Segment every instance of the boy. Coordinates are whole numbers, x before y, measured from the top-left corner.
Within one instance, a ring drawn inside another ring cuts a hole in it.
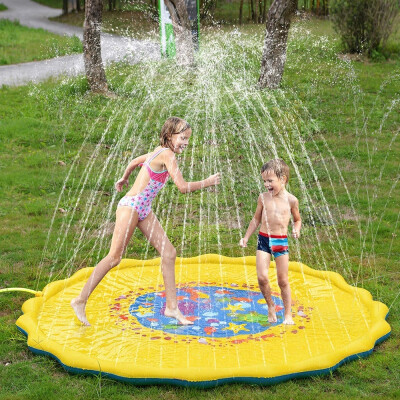
[[[259,286],[268,306],[268,322],[277,323],[275,305],[272,300],[268,272],[272,254],[275,258],[278,283],[284,305],[284,324],[294,325],[291,312],[291,295],[288,277],[288,266],[289,260],[288,249],[287,230],[292,214],[294,223],[291,235],[295,238],[300,238],[301,220],[297,198],[286,191],[285,187],[289,178],[289,168],[282,159],[273,159],[262,166],[261,175],[267,192],[260,194],[255,214],[249,225],[246,234],[240,241],[240,247],[247,247],[248,240],[261,223],[256,254],[256,266]]]

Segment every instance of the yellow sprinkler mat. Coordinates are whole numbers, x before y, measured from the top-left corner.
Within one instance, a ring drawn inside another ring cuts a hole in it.
[[[391,329],[385,319],[389,309],[383,304],[374,300],[368,291],[348,285],[338,273],[314,270],[301,263],[291,262],[289,266],[289,277],[292,293],[292,311],[295,325],[283,325],[283,305],[276,279],[275,263],[271,263],[270,274],[278,321],[272,324],[268,322],[268,309],[258,287],[255,263],[255,257],[230,258],[217,255],[203,255],[198,257],[177,259],[176,268],[177,292],[180,310],[195,324],[191,326],[180,326],[175,320],[164,316],[165,295],[159,259],[145,261],[126,259],[109,272],[90,297],[87,306],[87,317],[92,325],[88,328],[80,325],[70,306],[70,301],[78,295],[91,272],[91,268],[82,269],[68,279],[51,283],[36,297],[25,302],[22,308],[24,313],[16,322],[18,328],[28,336],[28,346],[34,353],[51,355],[68,371],[76,373],[99,374],[135,384],[175,384],[185,386],[209,387],[231,382],[270,384],[293,378],[328,373],[347,361],[369,355],[377,343],[387,338]]]

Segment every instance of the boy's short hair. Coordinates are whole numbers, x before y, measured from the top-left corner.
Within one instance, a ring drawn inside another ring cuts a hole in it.
[[[261,174],[266,171],[270,171],[274,172],[276,176],[280,179],[284,176],[286,177],[286,183],[288,183],[289,177],[290,172],[289,167],[282,159],[272,159],[263,165],[261,169]]]

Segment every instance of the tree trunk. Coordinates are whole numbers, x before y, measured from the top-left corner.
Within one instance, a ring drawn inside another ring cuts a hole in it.
[[[63,15],[69,14],[68,13],[68,0],[63,0]]]
[[[110,11],[110,12],[116,9],[116,0],[108,0],[108,11]]]
[[[266,16],[267,4],[267,0],[264,0],[264,5],[263,9],[262,22],[265,23],[266,21]]]
[[[254,11],[253,0],[249,0],[250,4],[251,12],[251,18],[253,22],[255,19],[255,15]]]
[[[239,16],[239,25],[242,25],[243,13],[243,6],[244,0],[240,0]]]
[[[84,57],[85,71],[91,91],[105,94],[108,93],[108,87],[107,83],[101,55],[101,41],[100,34],[101,30],[102,12],[103,3],[102,0],[86,0],[85,15],[84,27],[83,31]]]
[[[297,0],[274,0],[269,10],[266,25],[266,29],[263,52],[261,63],[261,72],[258,84],[259,89],[267,87],[271,89],[276,89],[279,85],[283,75],[286,58],[286,51],[288,34],[290,26],[291,18],[295,11],[297,6]]]
[[[258,0],[254,0],[254,23],[258,23]]]
[[[165,0],[165,4],[167,7],[171,17],[174,32],[176,49],[176,59],[178,65],[192,65],[194,62],[194,47],[191,30],[191,27],[185,2],[184,0]]]

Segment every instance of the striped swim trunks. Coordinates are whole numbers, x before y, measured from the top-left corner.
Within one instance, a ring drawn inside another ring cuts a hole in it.
[[[276,258],[289,253],[288,246],[288,239],[286,235],[271,235],[264,233],[260,231],[258,237],[258,244],[257,249],[271,254]]]

